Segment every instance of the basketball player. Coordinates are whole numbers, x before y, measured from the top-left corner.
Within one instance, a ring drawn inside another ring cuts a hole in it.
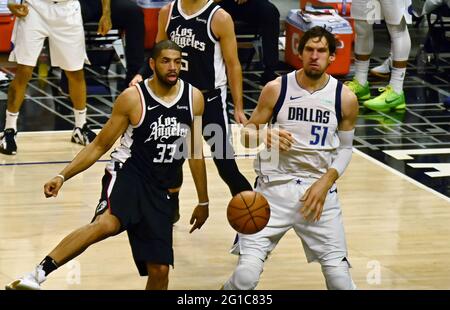
[[[251,235],[239,234],[233,250],[240,255],[237,267],[232,275],[224,285],[224,289],[238,289],[243,290],[254,289],[258,283],[264,262],[286,232],[292,228],[301,239],[308,262],[318,261],[321,265],[328,289],[351,289],[356,288],[351,278],[341,211],[337,195],[337,188],[335,182],[343,173],[351,159],[354,128],[358,112],[357,97],[346,87],[324,71],[335,58],[336,45],[334,36],[322,27],[314,27],[302,36],[298,48],[300,58],[303,62],[303,69],[289,73],[270,82],[263,88],[257,106],[243,132],[246,146],[259,135],[266,136],[267,148],[258,154],[255,164],[255,170],[258,176],[256,190],[262,193],[268,201],[271,208],[271,217],[266,227],[259,232]],[[268,123],[272,124],[262,132],[257,131],[259,126]]]
[[[22,4],[8,3],[8,8],[16,17],[12,38],[13,48],[8,60],[17,62],[17,70],[14,78],[9,87],[5,126],[0,145],[0,152],[9,155],[13,155],[17,153],[16,137],[17,133],[17,121],[28,83],[31,77],[46,38],[49,39],[50,54],[52,66],[58,66],[65,71],[69,81],[69,92],[73,105],[75,120],[75,127],[70,141],[84,145],[90,143],[95,137],[95,133],[88,128],[86,122],[86,88],[83,69],[83,64],[88,61],[85,49],[85,41],[79,1],[73,0],[54,0],[50,1],[36,0],[25,0]],[[98,32],[104,36],[112,26],[109,13],[109,0],[103,0],[103,14],[99,22]]]
[[[203,136],[211,147],[214,162],[221,177],[228,186],[233,196],[240,192],[252,189],[251,185],[239,171],[234,158],[229,125],[226,108],[227,84],[227,74],[230,85],[234,106],[234,115],[236,122],[244,124],[247,120],[243,110],[242,93],[242,73],[240,64],[237,54],[237,46],[233,22],[229,14],[211,0],[176,0],[162,7],[159,14],[158,27],[156,42],[166,39],[170,39],[182,47],[183,60],[180,77],[201,90],[205,98],[205,111],[203,117]],[[132,84],[142,79],[142,75],[137,75]],[[149,71],[143,75],[150,75]]]
[[[167,40],[154,45],[150,65],[156,74],[151,78],[125,90],[116,100],[111,117],[94,141],[85,148],[55,177],[45,184],[44,191],[46,197],[55,197],[65,181],[85,170],[97,161],[114,143],[118,137],[122,136],[120,145],[111,153],[111,159],[106,168],[102,183],[102,194],[91,223],[76,230],[63,239],[55,249],[47,255],[34,271],[7,285],[6,289],[39,289],[41,284],[52,271],[79,255],[89,246],[108,237],[127,231],[135,262],[141,276],[148,275],[147,289],[167,289],[169,265],[173,265],[172,232],[172,220],[174,211],[178,203],[179,180],[186,151],[185,146],[189,132],[193,132],[191,153],[197,152],[188,160],[197,191],[199,202],[192,215],[190,233],[202,226],[209,215],[205,165],[202,152],[201,117],[203,110],[203,96],[196,88],[178,78],[181,62],[181,49],[174,42]]]
[[[347,82],[347,86],[352,90],[363,103],[366,108],[377,111],[387,112],[392,109],[405,109],[406,105],[403,89],[403,84],[406,71],[407,62],[411,47],[411,42],[407,26],[412,21],[412,17],[407,8],[411,5],[411,0],[374,0],[369,2],[361,0],[353,0],[351,14],[355,21],[356,38],[355,43],[355,75],[352,81]],[[381,93],[374,98],[370,99],[370,90],[367,78],[369,70],[370,56],[374,47],[373,23],[378,21],[384,18],[391,38],[392,67],[389,84],[385,88],[381,88]]]

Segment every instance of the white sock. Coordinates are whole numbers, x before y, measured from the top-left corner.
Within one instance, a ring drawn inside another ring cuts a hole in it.
[[[390,84],[395,92],[399,94],[402,92],[403,88],[403,84],[406,71],[406,68],[397,68],[393,67],[391,71],[391,76],[389,84]]]
[[[5,129],[11,128],[15,130],[17,133],[17,121],[19,114],[19,112],[13,113],[6,110],[6,114]]]
[[[357,60],[356,58],[355,63],[355,75],[356,81],[357,79],[359,83],[364,86],[367,81],[367,79],[369,68],[370,60],[365,61]]]
[[[86,113],[87,109],[86,108],[82,110],[78,110],[74,108],[73,109],[73,110],[75,118],[75,127],[77,127],[82,128],[83,126],[86,122]]]

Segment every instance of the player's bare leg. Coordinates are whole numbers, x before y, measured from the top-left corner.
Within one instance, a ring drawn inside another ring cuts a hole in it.
[[[151,263],[147,263],[148,279],[146,287],[146,290],[167,290],[168,286],[169,278],[168,279],[169,271],[169,266],[167,265]]]
[[[87,118],[86,101],[86,86],[83,69],[76,71],[64,71],[68,79],[69,87],[69,93],[73,106],[74,110],[75,126],[72,136],[71,141],[82,145],[86,145],[90,143],[95,139],[96,135],[87,125],[86,118]]]
[[[0,138],[0,153],[8,155],[15,155],[17,151],[16,137],[17,133],[17,120],[19,115],[19,111],[24,99],[25,94],[28,82],[31,78],[34,67],[18,64],[16,74],[8,89],[8,98],[4,131]]]
[[[45,281],[48,274],[72,259],[79,255],[91,245],[108,237],[117,234],[120,228],[120,223],[118,219],[108,211],[96,217],[95,221],[74,231],[64,238],[53,250],[33,271],[14,281],[6,285],[6,289],[17,289],[36,290],[40,289],[41,283]]]
[[[24,99],[26,89],[28,83],[31,78],[34,67],[18,64],[16,74],[8,89],[8,101],[7,106],[9,111],[13,113],[17,113],[19,111]]]
[[[68,235],[58,244],[48,256],[52,257],[59,267],[82,253],[91,245],[105,239],[110,236],[117,234],[120,228],[120,221],[108,211],[96,217],[95,221],[79,228]]]
[[[66,75],[68,79],[69,89],[69,94],[74,108],[78,110],[84,110],[86,107],[86,86],[83,69],[76,71],[65,71]]]

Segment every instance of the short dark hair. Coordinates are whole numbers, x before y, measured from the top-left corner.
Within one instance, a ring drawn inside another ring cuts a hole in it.
[[[174,42],[170,40],[164,40],[155,44],[152,50],[151,54],[151,58],[152,58],[155,60],[161,53],[161,51],[166,49],[175,50],[181,53],[182,50],[181,47]]]
[[[304,33],[299,42],[298,49],[298,51],[301,55],[303,51],[305,46],[309,39],[314,38],[318,38],[318,40],[321,40],[324,36],[327,41],[330,54],[334,54],[336,51],[336,39],[334,35],[323,27],[319,26],[315,26]]]

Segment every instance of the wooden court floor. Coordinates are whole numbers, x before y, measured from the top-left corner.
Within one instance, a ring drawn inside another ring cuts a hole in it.
[[[339,182],[339,192],[342,205],[353,278],[359,289],[450,289],[450,203],[448,199],[430,192],[356,152],[348,169]],[[68,233],[91,220],[98,199],[105,162],[96,163],[93,167],[66,183],[57,198],[45,199],[42,190],[45,182],[60,171],[82,147],[69,143],[70,132],[19,133],[19,154],[11,158],[0,154],[0,286],[29,271]],[[174,227],[175,268],[170,271],[169,289],[218,289],[234,269],[236,257],[228,253],[235,234],[226,219],[226,206],[230,196],[227,187],[220,179],[212,161],[207,159],[210,217],[202,229],[189,234],[189,219],[196,201],[194,186],[186,164],[185,179],[180,198],[181,219]],[[139,277],[132,258],[126,234],[122,234],[94,245],[73,261],[54,272],[44,284],[43,289],[144,289],[146,279]],[[282,240],[267,262],[258,289],[326,289],[318,263],[307,264],[300,241],[291,230]],[[239,158],[237,163],[248,180],[254,180],[251,158]],[[238,147],[237,154],[243,153]]]

